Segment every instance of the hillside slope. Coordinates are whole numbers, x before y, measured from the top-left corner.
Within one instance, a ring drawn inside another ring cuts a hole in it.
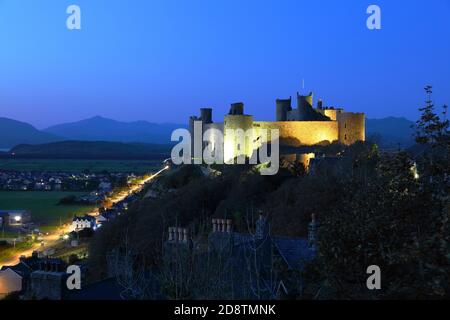
[[[20,144],[36,144],[54,142],[62,140],[61,138],[56,135],[49,133],[40,131],[33,127],[32,125],[22,122],[6,118],[0,118],[0,148],[4,149],[8,149],[14,146]]]
[[[171,145],[145,144],[136,143],[130,144],[116,142],[88,141],[64,141],[54,143],[35,145],[19,145],[10,150],[10,153],[14,153],[14,157],[56,158],[85,159],[157,159],[166,158],[170,156]]]

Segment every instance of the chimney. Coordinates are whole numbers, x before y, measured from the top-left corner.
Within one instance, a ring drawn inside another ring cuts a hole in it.
[[[226,231],[227,233],[231,233],[232,227],[232,221],[231,219],[227,219],[226,222]]]
[[[173,234],[172,227],[169,227],[168,230],[168,241],[172,241],[174,240],[173,238]]]
[[[256,223],[256,239],[257,239],[261,240],[266,238],[269,234],[269,225],[267,220],[262,213],[262,211],[261,210],[260,215],[258,220]]]
[[[226,232],[226,221],[225,219],[221,219],[221,232],[224,233]]]
[[[315,250],[316,249],[317,239],[317,233],[318,223],[317,223],[315,214],[313,213],[311,216],[311,223],[309,224],[308,231],[308,245],[311,249]]]
[[[216,219],[216,232],[220,233],[221,231],[221,219]]]
[[[173,241],[176,241],[174,242],[178,241],[178,234],[177,229],[176,227],[172,227],[173,237]]]

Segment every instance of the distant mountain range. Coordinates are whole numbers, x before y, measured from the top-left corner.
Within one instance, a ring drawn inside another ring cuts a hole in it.
[[[129,143],[140,143],[169,144],[172,131],[179,128],[187,128],[187,125],[175,124],[157,124],[144,121],[128,122],[123,122],[96,116],[92,118],[76,122],[57,125],[43,130],[39,130],[28,124],[21,122],[5,118],[0,118],[0,149],[9,149],[21,144],[34,145],[70,140],[81,141],[103,141]],[[414,123],[404,118],[399,118],[389,117],[381,119],[366,119],[366,126],[367,138],[376,140],[382,147],[396,147],[400,144],[403,147],[407,147],[415,143],[412,137],[414,131],[411,127]]]
[[[6,118],[0,118],[0,149],[7,149],[19,144],[36,144],[52,142],[62,140],[61,138],[53,134],[41,131],[40,131],[29,124]]]
[[[72,123],[56,125],[43,130],[39,130],[28,124],[5,118],[0,118],[0,149],[9,149],[20,144],[39,144],[70,140],[83,141],[106,141],[130,143],[143,143],[166,144],[170,143],[171,134],[175,129],[188,127],[186,125],[174,124],[157,124],[144,121],[128,122],[122,122],[97,116],[92,118]]]
[[[128,142],[147,143],[169,143],[173,130],[180,128],[185,128],[187,125],[171,124],[157,124],[144,121],[126,122],[122,122],[97,116],[92,118],[76,122],[57,125],[45,129],[44,132],[61,137],[67,140],[102,141]]]
[[[399,146],[405,148],[412,146],[415,142],[413,136],[415,132],[414,127],[415,123],[404,118],[394,117],[389,117],[381,119],[366,119],[366,139],[374,139],[381,147],[390,148]]]

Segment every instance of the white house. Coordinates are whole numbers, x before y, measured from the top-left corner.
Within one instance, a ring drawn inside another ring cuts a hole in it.
[[[0,271],[0,296],[6,295],[15,292],[20,292],[22,289],[22,283],[23,277],[17,272],[9,268]]]
[[[31,215],[29,211],[25,210],[0,210],[1,223],[0,226],[22,226],[22,225],[30,222],[31,220]]]
[[[72,222],[72,226],[71,227],[72,231],[79,231],[87,228],[88,229],[96,229],[96,218],[92,216],[88,215],[86,215],[82,217],[74,217]]]

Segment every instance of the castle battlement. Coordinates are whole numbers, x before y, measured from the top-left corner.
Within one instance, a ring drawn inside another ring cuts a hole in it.
[[[360,141],[365,141],[365,113],[346,112],[343,108],[325,107],[322,100],[318,100],[317,106],[313,108],[313,92],[308,95],[304,96],[297,93],[297,108],[292,107],[292,99],[276,99],[276,121],[255,121],[252,115],[245,114],[244,106],[242,102],[232,104],[229,113],[224,116],[223,122],[212,122],[212,108],[202,108],[200,117],[194,116],[190,118],[190,129],[193,133],[193,126],[195,121],[201,121],[203,132],[207,138],[207,144],[218,145],[214,134],[208,134],[210,129],[215,129],[221,131],[224,137],[223,143],[228,146],[233,144],[236,154],[249,156],[261,146],[260,133],[264,130],[278,129],[280,145],[295,147],[309,146],[339,142],[345,145],[350,145]],[[241,129],[247,132],[245,146],[241,145],[242,141],[233,141],[234,137],[227,137],[226,129]]]

